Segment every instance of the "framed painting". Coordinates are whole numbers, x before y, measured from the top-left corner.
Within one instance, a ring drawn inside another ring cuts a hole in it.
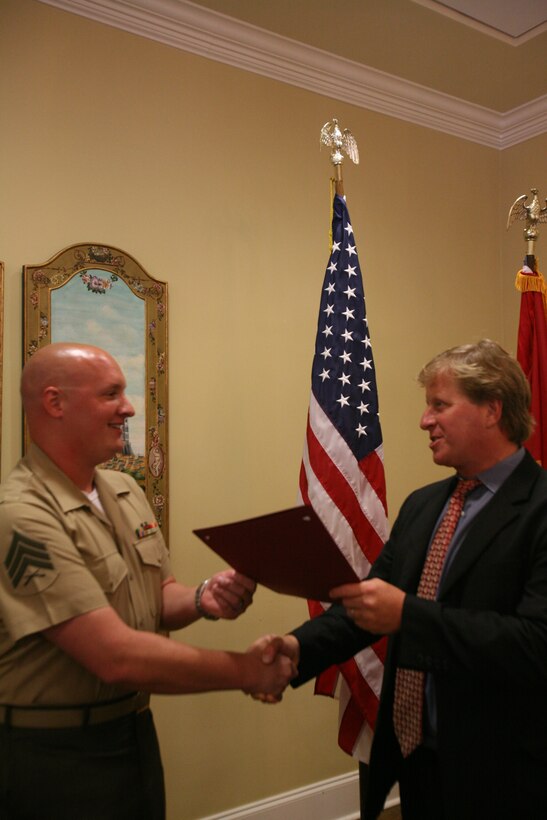
[[[127,395],[135,409],[135,416],[126,421],[123,452],[101,466],[130,473],[143,488],[166,539],[168,534],[167,379],[167,284],[151,277],[131,255],[117,248],[83,243],[66,248],[41,265],[24,265],[24,362],[45,345],[56,342],[75,342],[94,345],[108,351],[119,363],[127,382]],[[24,446],[28,447],[28,433],[25,423]]]

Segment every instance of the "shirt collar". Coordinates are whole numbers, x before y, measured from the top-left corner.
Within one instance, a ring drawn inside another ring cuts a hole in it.
[[[84,506],[92,507],[90,503],[83,493],[71,480],[37,445],[31,442],[24,459],[32,473],[34,473],[44,485],[55,497],[64,512]]]
[[[525,454],[525,449],[521,446],[517,451],[497,463],[490,468],[478,474],[477,477],[491,493],[496,493],[505,481],[521,462]]]

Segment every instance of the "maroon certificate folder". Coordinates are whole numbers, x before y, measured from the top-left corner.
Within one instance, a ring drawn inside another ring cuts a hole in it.
[[[235,569],[274,591],[314,600],[329,601],[328,591],[339,584],[354,582],[359,579],[311,507],[301,506],[286,510],[225,525],[193,530],[199,538]]]

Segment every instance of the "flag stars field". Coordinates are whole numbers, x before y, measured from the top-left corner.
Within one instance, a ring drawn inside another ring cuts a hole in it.
[[[348,442],[356,439],[356,454],[365,450],[362,439],[371,436],[371,431],[379,431],[376,401],[365,404],[360,400],[364,391],[375,393],[375,372],[366,318],[366,308],[356,243],[352,238],[353,228],[347,217],[347,210],[333,242],[330,257],[326,269],[321,302],[318,338],[328,339],[328,343],[316,347],[316,363],[313,370],[317,396],[329,416],[336,424],[340,432]],[[352,369],[357,368],[370,374],[370,380],[352,379]],[[368,355],[363,358],[361,345],[365,346]],[[330,368],[324,367],[328,359]]]

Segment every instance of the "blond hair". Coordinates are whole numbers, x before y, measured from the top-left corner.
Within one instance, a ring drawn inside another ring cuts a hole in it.
[[[453,376],[462,392],[475,404],[482,404],[493,399],[501,400],[502,410],[500,426],[511,442],[520,445],[529,438],[534,426],[534,421],[530,412],[531,394],[528,381],[518,362],[497,343],[488,339],[484,339],[475,344],[469,344],[451,348],[437,355],[423,367],[418,376],[419,383],[426,388],[440,373],[447,372]]]

